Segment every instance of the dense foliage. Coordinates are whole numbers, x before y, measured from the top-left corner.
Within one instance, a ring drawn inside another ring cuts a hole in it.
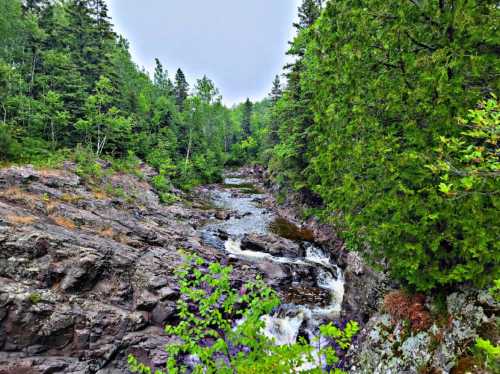
[[[160,171],[154,182],[165,201],[172,201],[169,192],[171,181],[187,189],[197,184],[219,180],[224,164],[242,164],[259,160],[268,165],[277,184],[284,189],[294,189],[322,208],[322,218],[336,225],[351,247],[363,249],[374,263],[387,266],[393,275],[421,291],[468,281],[483,285],[499,277],[498,127],[499,59],[498,2],[493,0],[417,1],[342,0],[338,1],[304,0],[298,12],[297,35],[288,50],[294,61],[287,66],[285,86],[276,78],[269,98],[255,104],[249,100],[230,110],[224,106],[214,82],[203,76],[191,90],[186,77],[180,68],[172,81],[158,59],[153,79],[131,61],[127,41],[114,33],[104,0],[33,1],[0,0],[0,162],[53,162],[72,156],[77,145],[96,156],[129,157],[131,152]]]
[[[166,333],[178,338],[179,342],[170,344],[166,347],[169,357],[166,367],[169,374],[189,372],[198,373],[264,373],[277,374],[301,372],[306,373],[319,373],[328,372],[340,374],[344,372],[335,366],[340,362],[332,343],[345,352],[350,346],[352,338],[358,333],[359,327],[356,322],[350,322],[342,329],[331,323],[320,327],[321,338],[310,344],[302,338],[296,344],[277,346],[271,338],[263,334],[264,321],[262,317],[280,304],[275,292],[258,279],[253,283],[243,284],[239,290],[235,290],[230,277],[232,269],[216,263],[207,264],[203,259],[195,256],[188,256],[188,260],[178,272],[181,296],[178,302],[178,316],[180,321],[176,326],[166,326]],[[129,363],[133,372],[144,373],[152,373],[151,369],[138,361],[135,357],[129,356]]]
[[[322,217],[337,226],[352,247],[363,249],[374,263],[385,264],[395,277],[420,290],[443,287],[470,280],[482,286],[499,276],[499,160],[498,141],[499,127],[498,104],[493,94],[498,94],[500,88],[498,23],[500,12],[497,1],[460,0],[456,1],[383,1],[375,0],[322,2],[306,0],[301,8],[297,34],[289,52],[296,59],[287,69],[287,85],[282,98],[272,105],[267,116],[273,119],[267,126],[269,134],[279,133],[276,145],[270,144],[260,157],[264,163],[272,155],[269,165],[275,180],[284,189],[292,189],[322,202]]]
[[[177,70],[173,83],[158,59],[152,79],[132,62],[127,41],[114,33],[105,2],[101,0],[76,0],[60,1],[36,0],[23,2],[19,0],[0,0],[0,161],[43,163],[59,152],[68,157],[79,143],[99,158],[105,155],[121,158],[132,152],[158,169],[163,177],[187,188],[202,182],[212,182],[219,179],[224,164],[242,126],[231,111],[222,104],[219,92],[211,80],[203,76],[191,90],[182,69]]]

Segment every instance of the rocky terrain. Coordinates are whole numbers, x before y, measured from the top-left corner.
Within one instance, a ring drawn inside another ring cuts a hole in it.
[[[0,171],[0,373],[126,373],[126,357],[130,352],[154,366],[162,366],[166,359],[162,348],[167,341],[162,334],[163,325],[175,317],[175,304],[178,294],[173,272],[182,260],[180,249],[192,250],[211,260],[221,260],[220,253],[202,244],[195,227],[218,213],[201,205],[180,203],[168,206],[160,204],[157,194],[143,178],[120,173],[110,174],[105,183],[123,193],[118,197],[83,181],[75,172],[75,165],[68,163],[63,170],[36,170],[31,167],[13,167]],[[241,272],[237,263],[235,274],[243,280],[254,275],[250,267]],[[146,177],[152,171],[144,167],[143,173]]]
[[[330,294],[315,284],[318,268],[270,261],[254,262],[223,253],[224,243],[232,233],[217,227],[228,226],[254,213],[218,208],[210,204],[211,193],[224,190],[222,185],[199,187],[190,197],[176,190],[179,201],[170,205],[162,204],[157,193],[149,182],[154,172],[144,164],[139,173],[107,172],[98,183],[79,175],[76,164],[66,163],[62,170],[40,170],[29,166],[0,169],[0,374],[39,373],[127,373],[127,355],[132,353],[141,361],[155,368],[162,368],[167,357],[162,347],[170,340],[163,332],[164,324],[176,322],[176,304],[179,294],[174,273],[183,260],[183,251],[192,251],[208,260],[232,264],[235,287],[260,275],[276,289],[285,303],[323,306],[328,305]],[[276,218],[269,233],[246,233],[241,236],[241,249],[284,258],[303,258],[305,249],[301,241],[311,242],[327,251],[330,258],[342,268],[344,291],[339,319],[355,319],[365,327],[346,358],[352,373],[417,373],[416,367],[440,369],[435,373],[446,373],[469,357],[467,348],[480,332],[489,329],[492,341],[499,341],[495,321],[499,308],[488,294],[469,290],[449,296],[443,309],[447,315],[438,321],[431,299],[417,301],[425,329],[411,330],[403,317],[399,321],[384,304],[383,297],[394,287],[387,278],[367,267],[356,253],[349,253],[330,228],[313,219],[301,223],[296,203],[278,204],[271,192],[265,193],[265,177],[261,169],[246,169],[240,173],[254,177],[254,187],[262,191],[261,197],[250,199],[264,213]],[[245,188],[230,192],[231,197],[245,196]],[[207,229],[211,222],[221,222]],[[301,282],[298,287],[294,282],[298,277]]]
[[[199,228],[209,220],[227,220],[233,212],[216,209],[206,204],[211,188],[200,188],[195,194],[197,199],[182,196],[184,200],[171,205],[161,204],[157,194],[147,181],[154,173],[144,165],[139,176],[122,173],[109,173],[98,185],[78,176],[75,164],[67,163],[62,170],[38,170],[29,166],[0,169],[0,373],[126,373],[126,357],[130,352],[152,367],[162,367],[166,357],[162,348],[169,339],[163,335],[163,325],[175,321],[175,304],[179,295],[173,272],[183,260],[181,250],[193,251],[211,261],[229,261],[234,265],[234,282],[243,282],[255,278],[257,272],[279,291],[284,299],[298,297],[305,303],[319,300],[329,296],[303,288],[291,295],[287,288],[294,270],[292,266],[263,263],[255,266],[243,260],[228,259],[217,247],[204,244]],[[274,254],[298,255],[301,249],[290,240],[271,234],[264,236],[248,235],[243,246]],[[263,203],[270,209],[277,209],[272,198],[268,196]],[[301,275],[305,280],[310,274],[312,270]],[[349,311],[349,294],[346,306]],[[363,270],[353,269],[354,274]]]

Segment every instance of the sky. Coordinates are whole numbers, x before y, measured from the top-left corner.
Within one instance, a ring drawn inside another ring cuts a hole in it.
[[[152,73],[154,69],[154,59],[158,57],[173,79],[178,66],[184,71],[191,85],[205,74],[215,82],[221,93],[226,104],[230,105],[243,101],[248,97],[254,101],[264,98],[270,90],[275,75],[281,73],[286,60],[286,52],[289,40],[293,38],[293,26],[300,0],[107,0],[116,30],[130,41],[133,60],[140,66]]]

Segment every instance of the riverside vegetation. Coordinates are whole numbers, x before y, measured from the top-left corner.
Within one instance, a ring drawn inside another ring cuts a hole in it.
[[[166,206],[179,200],[177,189],[188,191],[200,185],[221,182],[224,167],[258,163],[268,168],[267,178],[282,203],[299,203],[304,217],[316,217],[333,228],[349,250],[359,252],[373,268],[388,274],[405,292],[387,297],[386,309],[413,334],[430,328],[425,302],[419,302],[418,292],[428,295],[436,308],[455,292],[465,289],[489,290],[497,305],[490,314],[498,313],[500,268],[500,198],[500,103],[500,62],[499,3],[493,0],[362,0],[303,0],[289,52],[294,61],[285,67],[283,84],[277,75],[269,97],[255,104],[249,100],[232,108],[225,107],[215,83],[205,75],[191,90],[180,68],[172,81],[159,60],[152,78],[132,62],[127,41],[115,33],[104,0],[0,0],[0,163],[7,165],[29,163],[41,168],[60,168],[66,160],[75,161],[77,174],[104,193],[131,200],[135,199],[117,187],[101,185],[109,177],[107,163],[116,171],[134,173],[141,178],[139,165],[144,162],[156,170],[150,181]],[[255,364],[261,371],[292,372],[313,357],[308,344],[274,348],[259,332],[259,318],[278,302],[272,291],[261,285],[258,293],[240,295],[227,285],[227,269],[199,263],[180,272],[183,294],[201,305],[198,316],[186,309],[179,325],[167,330],[183,342],[169,347],[171,356],[197,354],[201,367],[224,372],[247,372]],[[468,339],[461,356],[474,357],[481,370],[497,370],[500,357],[497,333],[487,337],[476,334]],[[325,336],[345,342],[358,330],[354,321],[348,331],[324,326]],[[251,330],[245,322],[235,331],[229,323],[243,316],[256,323]],[[212,305],[200,291],[201,279],[211,285]],[[403,312],[390,307],[393,299],[410,301]],[[201,341],[214,332],[228,334],[227,338],[214,337],[211,345]],[[228,309],[211,322],[205,316],[220,308]],[[132,355],[130,360],[133,370],[148,372]],[[182,362],[168,361],[169,372],[177,372]],[[328,363],[334,363],[333,353],[324,348]],[[190,323],[207,330],[187,330]],[[223,294],[228,302],[215,307]],[[32,294],[33,305],[40,298]]]

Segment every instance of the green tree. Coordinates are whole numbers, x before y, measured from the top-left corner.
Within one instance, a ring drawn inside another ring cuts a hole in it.
[[[195,87],[195,95],[201,98],[201,100],[208,104],[212,104],[214,100],[218,98],[219,92],[215,85],[213,81],[209,79],[204,75],[203,78],[198,80]]]
[[[175,89],[176,102],[180,112],[184,110],[184,103],[188,96],[189,86],[187,82],[186,78],[182,70],[179,68],[176,73],[175,82],[175,86],[174,91]]]
[[[372,0],[361,4],[357,1],[327,2],[320,16],[308,27],[304,23],[291,47],[291,53],[299,57],[290,68],[287,88],[277,106],[280,138],[271,166],[276,182],[300,190],[310,188],[324,203],[323,218],[336,226],[348,241],[349,246],[361,249],[375,265],[384,259],[393,276],[420,290],[452,286],[464,282],[473,282],[482,285],[490,281],[498,265],[489,254],[498,256],[499,247],[493,232],[498,232],[498,220],[493,212],[499,207],[496,194],[474,193],[455,198],[445,196],[461,184],[461,189],[470,186],[471,180],[443,181],[425,165],[435,165],[438,157],[432,150],[443,146],[442,139],[455,139],[463,130],[455,121],[487,94],[499,92],[498,58],[495,45],[499,39],[494,30],[499,11],[494,1],[474,2],[405,2]]]
[[[253,103],[251,102],[249,98],[247,98],[244,104],[243,111],[243,115],[241,125],[245,137],[248,137],[252,135],[252,131],[251,127],[252,123]]]
[[[163,66],[157,57],[155,60],[155,67],[154,78],[153,83],[158,89],[160,96],[169,96],[173,94],[173,85],[168,76],[168,71],[164,70]]]
[[[128,137],[131,129],[131,124],[129,120],[121,116],[118,109],[112,106],[112,88],[110,80],[102,76],[96,85],[96,94],[88,97],[85,107],[86,116],[76,124],[77,129],[83,133],[87,143],[98,158],[102,154],[106,146],[110,146],[116,151],[123,152]]]
[[[42,99],[43,104],[42,111],[42,122],[49,124],[48,131],[53,150],[56,148],[58,140],[61,139],[61,135],[68,131],[69,117],[69,113],[65,109],[64,103],[62,100],[61,96],[53,91],[48,91]]]
[[[304,0],[298,10],[298,14],[299,22],[293,25],[299,29],[306,29],[312,26],[319,17],[321,13],[321,11],[323,0]]]

